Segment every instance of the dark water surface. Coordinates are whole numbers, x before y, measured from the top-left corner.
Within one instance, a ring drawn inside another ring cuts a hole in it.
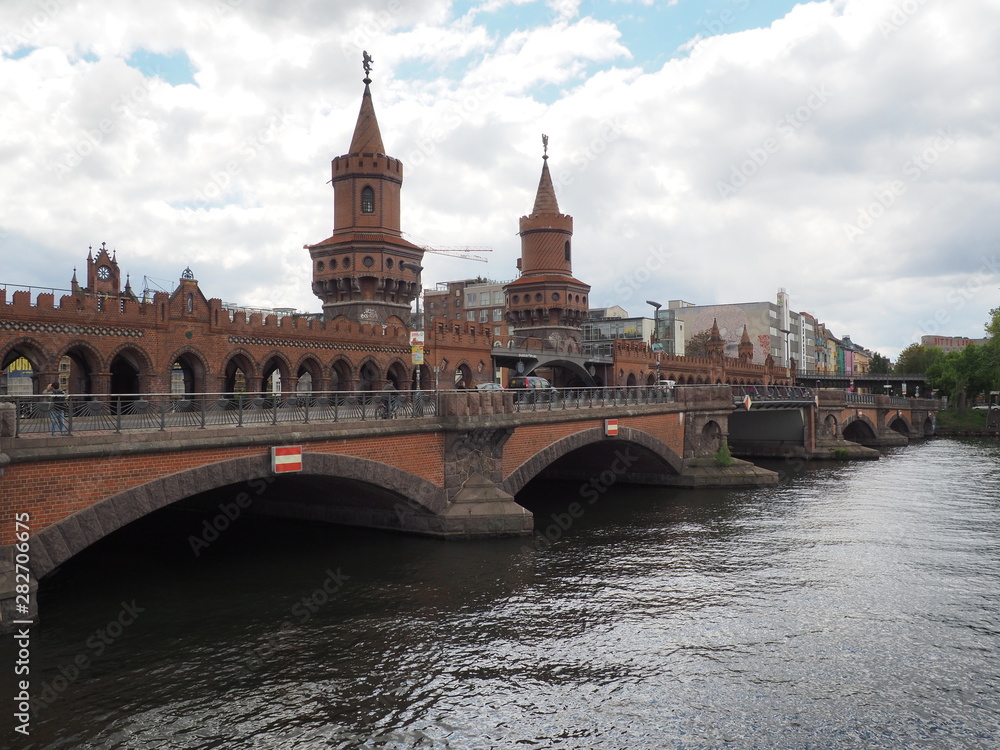
[[[187,540],[201,520],[189,514],[160,514],[85,552],[47,581],[41,590],[42,621],[33,629],[32,672],[37,711],[28,743],[5,731],[0,746],[69,748],[1000,748],[1000,443],[942,439],[889,452],[880,462],[806,465],[774,489],[687,491],[614,487],[570,524],[564,508],[579,497],[578,484],[537,486],[531,503],[539,516],[570,526],[554,544],[537,538],[456,544],[368,531],[240,518],[196,558]],[[3,663],[12,664],[8,638]]]

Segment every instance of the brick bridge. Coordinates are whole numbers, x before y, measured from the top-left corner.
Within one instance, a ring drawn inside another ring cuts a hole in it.
[[[845,440],[862,423],[868,443],[932,434],[934,402],[882,403],[874,395],[872,403],[855,403],[841,392],[760,394],[748,412],[739,393],[727,386],[691,386],[665,391],[650,388],[567,390],[544,402],[518,402],[511,391],[443,391],[436,394],[435,415],[375,420],[369,418],[299,421],[253,421],[195,427],[129,429],[129,419],[117,419],[114,430],[79,431],[64,437],[24,433],[23,404],[0,403],[0,561],[0,616],[9,625],[14,609],[15,518],[26,513],[30,519],[30,568],[33,584],[84,548],[133,521],[169,505],[212,491],[211,507],[232,515],[244,512],[372,527],[454,538],[530,534],[534,517],[515,498],[536,476],[580,480],[580,499],[593,502],[614,482],[690,487],[771,484],[778,476],[742,460],[723,467],[713,458],[736,420],[763,415],[762,432],[774,431],[773,413],[800,415],[797,452],[784,440],[769,455],[799,454],[816,457],[844,457],[868,450]],[[275,475],[271,460],[272,446],[302,445],[302,471]]]

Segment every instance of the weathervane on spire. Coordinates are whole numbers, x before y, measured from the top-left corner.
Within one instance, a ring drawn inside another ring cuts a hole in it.
[[[547,159],[548,136],[544,133],[542,134],[543,150],[543,159]]]
[[[365,82],[370,84],[370,80],[369,78],[373,62],[373,58],[368,54],[366,50],[363,50],[363,67],[366,75]]]

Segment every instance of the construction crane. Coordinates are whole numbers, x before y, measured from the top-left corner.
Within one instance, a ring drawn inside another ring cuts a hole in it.
[[[427,252],[458,257],[464,260],[471,260],[481,262],[488,262],[487,258],[475,253],[492,252],[492,247],[488,246],[457,246],[433,247],[421,245],[422,249]]]

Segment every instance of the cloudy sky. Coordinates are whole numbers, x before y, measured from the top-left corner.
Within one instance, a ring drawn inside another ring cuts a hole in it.
[[[425,257],[425,283],[483,275],[503,281],[516,276],[517,218],[530,211],[541,165],[541,133],[546,133],[560,208],[575,217],[574,274],[592,285],[593,305],[621,304],[634,315],[651,313],[644,300],[682,299],[700,304],[770,300],[786,287],[794,309],[813,313],[839,335],[891,356],[926,332],[980,337],[990,309],[1000,305],[1000,0],[829,0],[799,4],[790,0],[413,0],[213,0],[133,1],[4,0],[0,7],[0,282],[64,288],[90,247],[107,241],[135,287],[172,289],[185,265],[192,267],[206,294],[231,302],[317,311],[305,245],[329,236],[334,215],[329,160],[347,151],[363,91],[362,48],[374,57],[372,93],[387,151],[404,162],[403,227],[411,241],[435,247],[489,246],[488,263],[431,253]]]

